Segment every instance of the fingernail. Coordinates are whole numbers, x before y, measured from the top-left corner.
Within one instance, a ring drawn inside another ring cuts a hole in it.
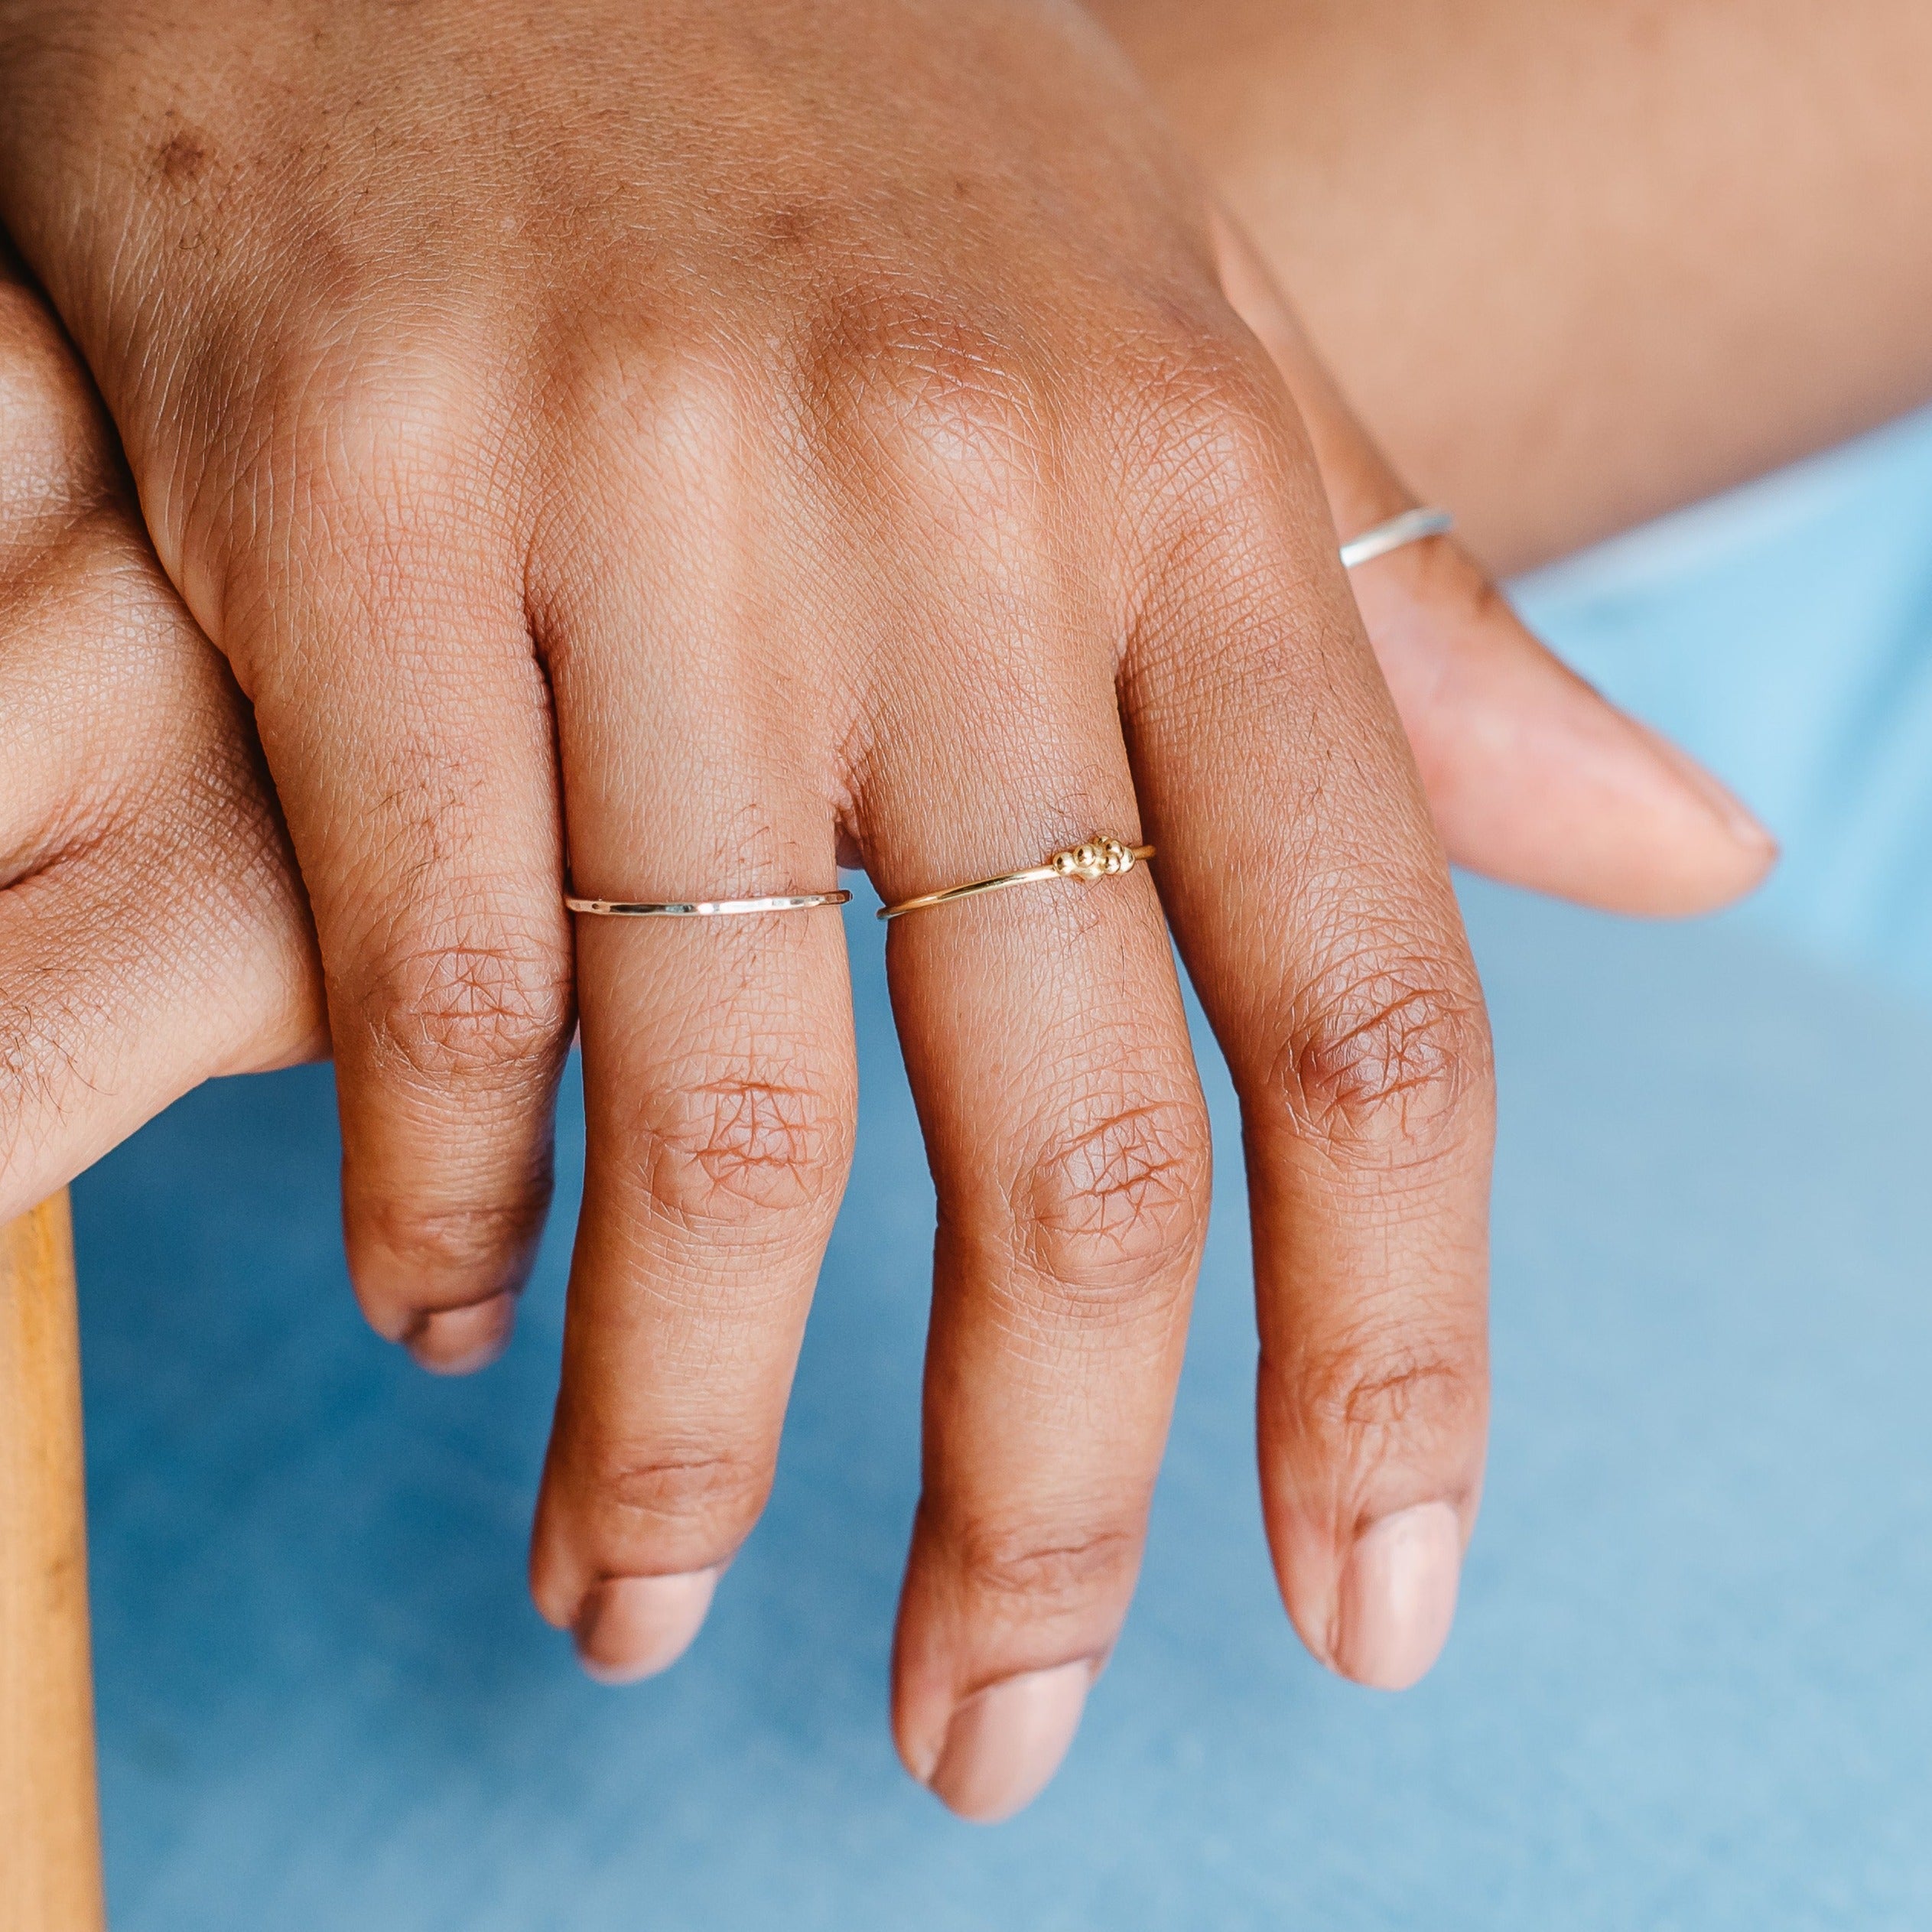
[[[1661,759],[1696,793],[1738,841],[1774,854],[1777,843],[1770,831],[1717,776],[1675,743],[1639,720],[1634,720]]]
[[[1059,1766],[1077,1731],[1095,1669],[1090,1660],[1020,1674],[992,1684],[963,1700],[955,1709],[929,1786],[955,1813],[975,1823],[996,1823],[1022,1810],[1043,1789]]]
[[[586,1673],[600,1683],[618,1684],[632,1683],[663,1671],[687,1651],[706,1619],[720,1571],[715,1567],[692,1573],[610,1579],[592,1590],[581,1612],[573,1631],[579,1660]]]
[[[415,1361],[433,1373],[450,1375],[467,1374],[486,1365],[502,1354],[513,1329],[516,1309],[515,1297],[506,1293],[469,1306],[431,1312],[422,1318],[405,1343]]]
[[[1413,1506],[1376,1522],[1358,1537],[1342,1581],[1337,1665],[1345,1675],[1364,1684],[1384,1690],[1403,1690],[1419,1680],[1433,1664],[1447,1638],[1456,1608],[1462,1553],[1460,1521],[1451,1505],[1439,1501]]]

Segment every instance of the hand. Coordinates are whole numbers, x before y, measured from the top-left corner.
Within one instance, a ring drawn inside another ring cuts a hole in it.
[[[242,702],[225,663],[190,620],[149,550],[99,405],[44,304],[22,283],[0,242],[0,1222],[31,1206],[188,1088],[215,1075],[264,1069],[327,1052],[320,984],[304,904]]]
[[[345,1210],[357,1290],[379,1329],[454,1367],[498,1343],[547,1199],[549,1097],[574,1017],[561,824],[580,890],[655,897],[824,885],[843,849],[895,897],[1032,859],[1097,825],[1157,839],[1162,897],[1242,1089],[1256,1211],[1264,1491],[1285,1598],[1317,1654],[1370,1681],[1406,1681],[1440,1643],[1480,1475],[1483,1415],[1482,1232],[1490,1101],[1480,1001],[1414,777],[1340,576],[1311,458],[1277,380],[1221,297],[1202,216],[1107,49],[1071,16],[1004,6],[678,7],[561,8],[538,31],[482,8],[422,6],[399,60],[372,8],[35,7],[13,0],[0,158],[7,208],[109,394],[164,558],[252,697],[317,911],[344,1107]],[[1207,1185],[1205,1131],[1159,910],[1143,873],[1100,888],[1044,888],[907,920],[893,942],[894,994],[942,1199],[925,1485],[901,1618],[894,1715],[907,1762],[959,1809],[991,1816],[1038,1788],[1126,1608],[1178,1358]],[[851,1059],[837,922],[815,915],[699,928],[587,926],[574,955],[593,1141],[559,1409],[532,1561],[538,1601],[603,1670],[635,1673],[676,1654],[763,1499],[798,1333],[850,1141]]]
[[[327,1049],[311,931],[252,729],[225,665],[194,625],[154,559],[86,376],[0,242],[0,644],[10,785],[0,800],[0,1033],[11,1076],[0,1096],[0,1221],[44,1197],[202,1078],[323,1056]],[[1597,902],[1656,909],[1680,896],[1685,856],[1706,855],[1705,891],[1714,898],[1739,864],[1696,811],[1700,787],[1679,788],[1634,724],[1579,696],[1574,681],[1524,635],[1470,566],[1391,557],[1370,581],[1370,608],[1390,614],[1369,629],[1427,771],[1448,771],[1485,805],[1465,825],[1456,792],[1431,798],[1451,848],[1479,867]],[[1311,365],[1289,367],[1339,515],[1370,522],[1399,503],[1403,493]],[[1486,826],[1542,828],[1582,817],[1582,826],[1516,867]],[[1273,350],[1287,318],[1277,298],[1259,281],[1241,291],[1243,312]],[[1462,760],[1462,746],[1502,737],[1520,750],[1509,759]],[[1487,699],[1475,725],[1441,694],[1474,691]]]

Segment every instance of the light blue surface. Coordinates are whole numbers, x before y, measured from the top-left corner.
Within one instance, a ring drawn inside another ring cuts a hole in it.
[[[1326,1679],[1294,1645],[1271,1592],[1251,1474],[1248,1280],[1231,1105],[1212,1074],[1221,1187],[1173,1441],[1136,1611],[1064,1775],[1030,1813],[993,1833],[958,1825],[903,1778],[886,1741],[883,1686],[893,1595],[910,1511],[931,1202],[890,1026],[873,922],[852,919],[865,1091],[859,1169],[814,1314],[775,1500],[688,1661],[661,1683],[614,1693],[584,1682],[523,1595],[523,1541],[552,1391],[581,1116],[565,1105],[561,1208],[511,1356],[469,1383],[422,1377],[360,1329],[338,1260],[330,1090],[320,1070],[204,1090],[151,1127],[80,1184],[96,1627],[110,1885],[121,1932],[535,1932],[538,1928],[1041,1928],[1909,1927],[1932,1924],[1932,1564],[1927,1166],[1932,1019],[1876,981],[1932,987],[1932,928],[1920,895],[1932,730],[1920,702],[1932,561],[1932,433],[1917,428],[1748,504],[1530,587],[1534,607],[1596,675],[1717,756],[1787,838],[1789,879],[1756,912],[1711,927],[1638,929],[1474,887],[1468,898],[1498,1028],[1504,1112],[1497,1199],[1495,1442],[1488,1498],[1449,1655],[1421,1690],[1390,1699]],[[1862,547],[1859,491],[1897,526]]]
[[[1735,784],[1784,841],[1784,861],[1749,916],[1823,956],[1932,1000],[1932,411],[1625,538],[1517,587],[1524,613],[1602,688],[1692,746]]]

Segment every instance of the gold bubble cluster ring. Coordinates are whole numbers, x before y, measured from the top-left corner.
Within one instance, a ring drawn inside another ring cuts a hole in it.
[[[909,913],[1026,884],[1071,879],[1089,883],[1126,873],[1155,855],[1153,845],[1130,845],[1111,834],[1096,833],[1079,844],[1057,852],[1040,864],[913,897],[880,909],[877,917],[886,921]]]

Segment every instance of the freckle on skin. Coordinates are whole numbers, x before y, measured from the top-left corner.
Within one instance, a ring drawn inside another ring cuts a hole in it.
[[[176,129],[157,150],[153,168],[158,178],[171,185],[181,185],[193,181],[201,173],[209,158],[209,149],[201,138],[191,129],[183,128]]]
[[[818,225],[815,213],[808,207],[791,203],[777,210],[770,218],[769,226],[772,241],[781,246],[796,246],[808,239]]]

